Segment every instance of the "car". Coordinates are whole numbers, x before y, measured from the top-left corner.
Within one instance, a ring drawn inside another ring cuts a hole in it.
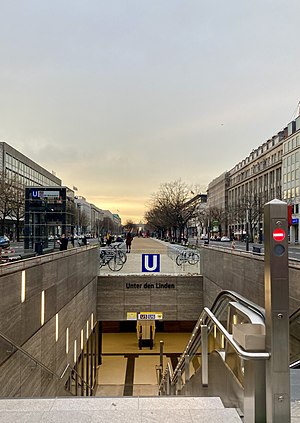
[[[10,246],[10,242],[9,238],[5,235],[1,236],[0,237],[0,248],[9,248]]]
[[[226,236],[222,236],[224,237],[221,237],[221,242],[230,242],[230,238]]]
[[[201,234],[200,239],[203,240],[208,240],[208,235],[204,234]]]

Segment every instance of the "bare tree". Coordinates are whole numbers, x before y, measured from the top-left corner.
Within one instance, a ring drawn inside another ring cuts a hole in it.
[[[23,225],[25,213],[25,191],[23,185],[16,179],[15,178],[12,182],[12,187],[14,194],[14,196],[12,200],[11,211],[10,215],[15,224],[16,234],[16,240],[20,242],[20,236]]]
[[[15,193],[15,189],[13,185],[13,180],[9,180],[8,178],[4,177],[3,176],[0,180],[0,232],[2,235],[5,233],[6,223],[7,218],[11,216],[13,206],[13,202]]]
[[[153,194],[150,201],[149,210],[145,213],[145,218],[148,224],[155,227],[164,234],[168,232],[173,239],[182,237],[187,223],[195,214],[197,203],[193,192],[190,186],[179,180],[176,181],[162,184],[157,193]]]

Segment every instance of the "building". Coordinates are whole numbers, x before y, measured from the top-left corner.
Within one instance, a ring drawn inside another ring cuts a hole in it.
[[[74,232],[75,217],[74,192],[66,187],[35,187],[29,187],[25,188],[25,214],[24,237],[24,249],[32,249],[41,254],[43,249],[49,246],[54,247],[57,240],[62,234],[69,236]]]
[[[299,242],[299,214],[300,192],[300,178],[299,174],[300,156],[300,115],[295,120],[289,123],[288,128],[288,135],[283,144],[282,169],[282,199],[288,203],[291,207],[292,215],[291,217],[289,234],[291,243]]]
[[[76,231],[77,235],[88,234],[92,233],[91,232],[91,204],[87,201],[85,197],[81,196],[75,196],[74,199],[76,207],[76,214],[75,218],[76,224]]]
[[[61,186],[61,180],[55,174],[51,173],[21,153],[5,142],[1,140],[0,145],[0,179],[1,183],[0,208],[0,232],[9,234],[12,239],[19,239],[22,233],[24,221],[24,188],[27,186]]]
[[[224,172],[223,174],[213,180],[208,186],[208,194],[207,214],[209,222],[208,225],[210,228],[211,236],[218,236],[227,235],[227,230],[228,224],[227,220],[228,200],[228,196],[229,176],[228,172]]]
[[[282,199],[282,188],[281,179],[282,163],[283,145],[288,135],[288,127],[277,134],[252,151],[248,156],[232,168],[228,173],[228,205],[227,209],[228,225],[228,233],[242,240],[248,233],[250,241],[254,238],[261,238],[262,232],[263,205],[274,198]]]
[[[93,204],[91,204],[91,235],[98,238],[101,233],[101,229],[103,225],[103,222],[104,214],[103,210],[98,208],[98,207]]]

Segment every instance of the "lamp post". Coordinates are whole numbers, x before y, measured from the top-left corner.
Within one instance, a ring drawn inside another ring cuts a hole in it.
[[[246,251],[249,251],[249,209],[246,209]]]

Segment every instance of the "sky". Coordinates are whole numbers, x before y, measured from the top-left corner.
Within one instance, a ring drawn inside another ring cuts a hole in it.
[[[299,0],[216,0],[212,2],[199,0],[0,0],[1,19],[0,34],[0,138],[60,178],[64,186],[78,187],[77,193],[99,207],[120,215],[124,224],[129,218],[135,222],[142,220],[152,194],[158,191],[161,184],[181,179],[186,184],[199,186],[203,193],[211,181],[249,155],[251,151],[280,131],[296,116],[300,99]]]

